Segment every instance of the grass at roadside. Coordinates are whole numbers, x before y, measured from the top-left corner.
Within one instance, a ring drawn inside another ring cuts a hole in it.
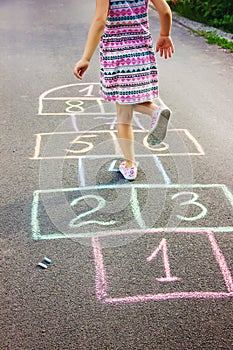
[[[225,49],[229,49],[232,53],[233,51],[233,42],[230,41],[224,38],[219,37],[216,33],[216,31],[212,31],[196,30],[192,30],[191,32],[196,35],[199,36],[206,38],[209,44],[216,44],[220,46]]]
[[[172,10],[176,12],[182,16],[194,21],[205,24],[207,26],[213,27],[229,33],[233,33],[233,0],[194,0],[177,0],[175,3],[175,0],[167,0]]]

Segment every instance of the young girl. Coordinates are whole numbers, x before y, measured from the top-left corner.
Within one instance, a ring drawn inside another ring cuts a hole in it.
[[[152,119],[147,142],[151,144],[161,143],[166,135],[167,127],[171,112],[167,107],[157,105],[152,101],[158,97],[158,83],[156,59],[148,22],[148,6],[149,0],[96,0],[96,9],[94,18],[90,27],[86,44],[82,58],[75,64],[74,75],[81,80],[100,41],[100,93],[105,100],[116,102],[118,135],[125,160],[120,165],[119,169],[125,179],[134,180],[137,175],[137,167],[134,152],[134,138],[132,124],[133,111],[148,114]],[[159,14],[160,24],[160,34],[156,44],[156,52],[160,51],[160,56],[166,59],[172,56],[174,49],[170,34],[172,18],[171,11],[165,0],[151,0]]]

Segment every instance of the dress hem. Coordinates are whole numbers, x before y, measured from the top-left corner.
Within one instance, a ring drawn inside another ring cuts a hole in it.
[[[104,100],[108,102],[117,103],[123,105],[131,105],[143,103],[148,102],[153,102],[154,100],[159,98],[159,93],[158,95],[151,98],[145,99],[139,101],[125,102],[120,101],[112,99],[110,99],[106,98],[104,94],[101,93],[101,90],[100,92],[101,98],[102,96]]]

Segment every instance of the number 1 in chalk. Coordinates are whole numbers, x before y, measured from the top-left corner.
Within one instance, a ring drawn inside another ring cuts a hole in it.
[[[163,238],[160,243],[159,245],[154,251],[147,259],[148,262],[151,262],[157,255],[161,250],[162,252],[162,256],[164,267],[165,275],[167,276],[163,277],[157,278],[155,279],[159,282],[174,282],[179,281],[182,279],[180,278],[175,276],[171,276],[170,269],[170,265],[169,261],[168,252],[167,242],[165,238]]]

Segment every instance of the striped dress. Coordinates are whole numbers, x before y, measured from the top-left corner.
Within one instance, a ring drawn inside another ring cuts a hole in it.
[[[109,10],[105,29],[100,42],[100,94],[106,100],[123,104],[133,104],[142,102],[151,101],[158,96],[158,83],[156,59],[151,35],[148,22],[148,4],[149,0],[110,0]]]

